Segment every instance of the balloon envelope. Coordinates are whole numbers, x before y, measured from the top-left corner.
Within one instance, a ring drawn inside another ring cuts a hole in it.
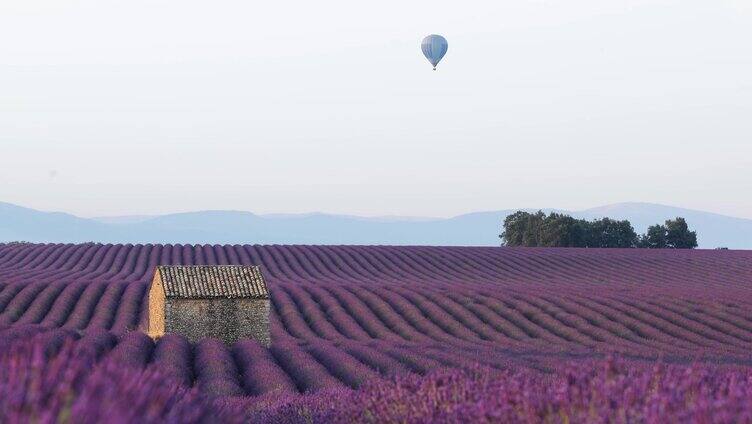
[[[421,46],[423,53],[435,69],[437,65],[447,52],[448,46],[447,40],[440,35],[432,34],[425,37],[422,41]]]

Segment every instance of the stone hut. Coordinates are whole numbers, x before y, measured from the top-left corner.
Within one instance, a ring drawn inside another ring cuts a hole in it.
[[[270,344],[269,320],[270,302],[267,288],[259,267],[255,266],[231,266],[157,266],[150,288],[148,300],[149,304],[148,333],[152,338],[158,338],[167,333],[177,333],[193,341],[208,337],[219,338],[229,345],[242,338],[252,338],[267,346]]]

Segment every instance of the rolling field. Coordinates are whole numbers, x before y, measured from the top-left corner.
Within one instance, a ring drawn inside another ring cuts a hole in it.
[[[38,333],[52,346],[74,337],[78,347],[93,350],[102,358],[139,367],[150,364],[184,384],[218,396],[311,392],[337,387],[358,387],[366,381],[401,373],[425,374],[433,369],[465,367],[477,362],[495,368],[548,370],[564,359],[586,358],[613,351],[636,360],[662,357],[668,361],[705,360],[722,363],[752,365],[752,251],[691,251],[628,249],[556,249],[461,247],[311,246],[55,245],[14,244],[0,246],[0,343]],[[169,335],[155,343],[137,330],[145,324],[147,286],[157,264],[260,264],[272,297],[272,346],[268,349],[246,339],[229,348],[210,338],[194,345],[179,336]]]

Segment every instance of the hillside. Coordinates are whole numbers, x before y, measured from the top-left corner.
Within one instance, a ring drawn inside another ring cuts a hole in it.
[[[205,211],[152,216],[131,216],[88,219],[62,213],[42,212],[0,202],[0,241],[62,242],[145,243],[296,244],[401,245],[489,246],[499,245],[498,235],[503,220],[512,210],[471,213],[444,219],[400,217],[366,218],[354,216],[321,214],[283,214],[261,215],[239,211]],[[692,228],[698,231],[698,241],[701,248],[727,247],[737,249],[752,249],[752,220],[736,218],[705,212],[644,203],[623,203],[579,211],[562,211],[577,217],[592,219],[605,216],[630,220],[638,232],[644,232],[647,226],[678,216],[685,217]]]
[[[527,367],[546,370],[566,358],[584,358],[615,352],[640,360],[661,357],[670,361],[688,362],[702,352],[704,358],[722,363],[752,364],[752,319],[749,312],[752,301],[752,252],[613,249],[526,249],[487,247],[454,247],[183,245],[15,244],[0,246],[0,342],[42,334],[53,344],[67,337],[116,362],[138,367],[151,364],[187,386],[194,386],[214,395],[259,395],[271,391],[312,392],[335,387],[358,387],[362,382],[399,372],[423,373],[440,367],[460,367],[477,362],[494,368]],[[175,334],[155,342],[136,330],[145,326],[147,286],[157,264],[260,264],[272,295],[272,346],[268,349],[248,340],[229,347],[209,338],[194,344]]]

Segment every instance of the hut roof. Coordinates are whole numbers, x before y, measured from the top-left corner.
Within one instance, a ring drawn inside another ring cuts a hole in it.
[[[158,266],[155,271],[160,274],[166,298],[198,299],[217,298],[247,298],[268,299],[269,297],[266,284],[258,266],[242,266],[232,265],[210,266]]]

